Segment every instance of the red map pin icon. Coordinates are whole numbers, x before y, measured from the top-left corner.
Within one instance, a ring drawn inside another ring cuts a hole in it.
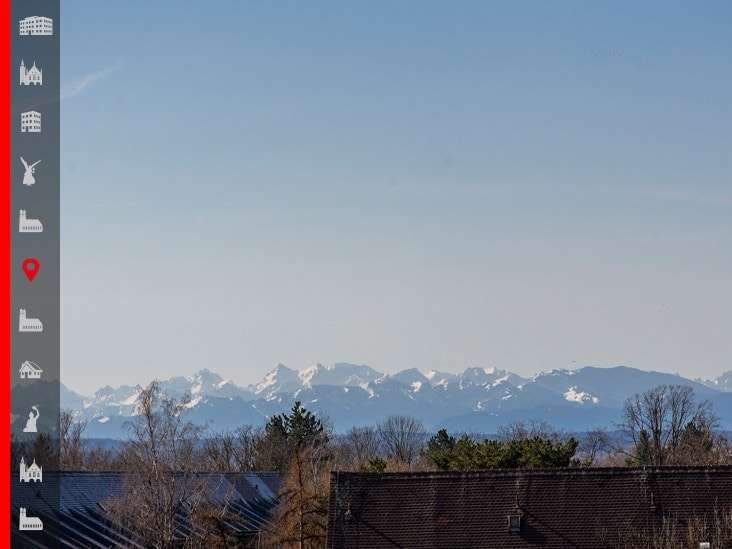
[[[29,281],[33,281],[37,275],[40,269],[40,262],[35,258],[26,258],[22,264],[22,269]]]

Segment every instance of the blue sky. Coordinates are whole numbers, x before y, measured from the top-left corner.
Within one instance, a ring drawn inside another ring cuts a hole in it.
[[[240,383],[254,382],[279,361],[293,367],[346,360],[389,371],[410,367],[461,370],[468,366],[495,366],[526,374],[547,368],[619,364],[707,377],[732,367],[731,217],[732,9],[729,3],[631,2],[406,2],[106,2],[71,0],[62,4],[62,376],[70,387],[88,392],[103,384],[138,383],[208,367]]]

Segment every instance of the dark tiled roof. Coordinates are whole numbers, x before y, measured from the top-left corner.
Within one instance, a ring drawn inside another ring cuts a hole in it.
[[[112,523],[103,508],[105,501],[122,494],[125,474],[117,472],[70,472],[56,473],[43,471],[44,493],[59,493],[60,501],[50,501],[42,497],[34,485],[20,484],[16,474],[12,478],[12,522],[14,541],[22,536],[18,529],[18,507],[27,507],[29,515],[40,517],[44,527],[42,532],[23,533],[23,547],[72,547],[76,548],[119,547],[143,547],[136,535]],[[230,526],[235,532],[243,537],[257,533],[268,518],[275,503],[280,477],[277,473],[233,473],[221,474],[208,473],[197,475],[205,480],[215,501],[228,501],[230,510],[238,517]],[[185,518],[181,517],[180,529],[185,529]],[[59,491],[46,489],[55,485],[59,485]]]
[[[704,468],[610,468],[482,471],[478,472],[402,473],[371,474],[333,472],[331,479],[327,548],[443,548],[447,549],[488,548],[606,548],[621,528],[645,529],[660,523],[664,516],[683,525],[689,518],[722,509],[732,509],[732,467]],[[508,516],[516,514],[522,515],[520,532],[511,533],[508,526]]]

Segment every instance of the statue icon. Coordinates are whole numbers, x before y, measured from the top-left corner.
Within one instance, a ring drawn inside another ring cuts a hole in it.
[[[34,176],[35,172],[35,166],[39,164],[41,160],[37,161],[30,165],[21,155],[20,159],[25,169],[23,179],[23,185],[30,186],[34,185],[37,182]]]
[[[37,433],[37,421],[40,415],[38,408],[34,405],[28,415],[28,419],[25,426],[23,430],[24,433]]]

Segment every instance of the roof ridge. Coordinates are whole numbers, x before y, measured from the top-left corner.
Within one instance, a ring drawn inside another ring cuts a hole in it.
[[[626,467],[590,467],[526,468],[522,469],[514,468],[502,468],[465,471],[418,471],[396,472],[360,472],[336,470],[331,472],[344,476],[371,478],[448,478],[471,477],[512,476],[580,476],[636,475],[641,476],[651,474],[676,473],[732,473],[732,465],[711,465],[707,466],[680,466]]]

